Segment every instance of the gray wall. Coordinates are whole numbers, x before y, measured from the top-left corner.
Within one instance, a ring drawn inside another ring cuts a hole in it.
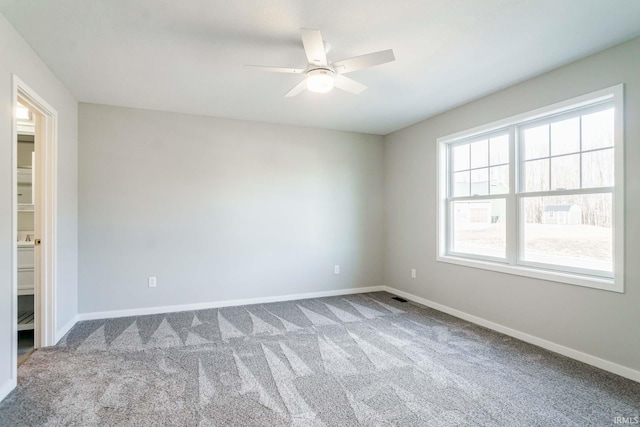
[[[80,268],[79,313],[95,312],[324,291],[382,284],[383,138],[379,136],[186,115],[81,103],[79,107],[79,222]],[[147,288],[147,276],[158,276],[158,288]],[[341,265],[341,275],[333,275],[333,264]]]
[[[13,114],[12,73],[14,73],[51,105],[59,113],[58,134],[58,192],[57,293],[57,309],[56,326],[58,330],[74,318],[77,312],[77,102],[6,20],[0,15],[0,285],[0,388],[4,385],[10,376],[11,368],[11,327],[17,320],[11,317],[12,257],[13,246],[11,225],[12,211],[12,144],[12,120]]]
[[[385,271],[385,284],[450,307],[583,352],[638,370],[640,366],[640,264],[637,259],[640,249],[640,176],[640,38],[631,41],[468,104],[389,135],[385,139],[386,266]],[[614,85],[625,82],[626,168],[626,293],[622,294],[533,279],[436,262],[436,236],[437,186],[436,182],[437,138]],[[410,268],[418,268],[418,279],[411,279]]]

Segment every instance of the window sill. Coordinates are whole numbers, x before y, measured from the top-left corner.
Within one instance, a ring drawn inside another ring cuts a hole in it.
[[[437,257],[438,261],[457,265],[488,270],[549,281],[599,289],[620,293],[624,293],[623,281],[619,278],[618,280],[561,272],[521,266],[517,266],[494,262],[464,258],[446,255]]]

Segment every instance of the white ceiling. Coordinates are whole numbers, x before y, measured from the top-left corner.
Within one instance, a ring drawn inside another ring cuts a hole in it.
[[[64,0],[48,1],[0,0],[0,12],[11,22],[79,101],[380,134],[386,134],[461,104],[634,37],[640,35],[640,0],[625,0],[317,0]],[[283,96],[302,76],[259,72],[242,68],[244,64],[304,67],[306,63],[298,28],[302,27],[318,28],[333,48],[328,55],[330,62],[392,47],[397,58],[395,62],[348,75],[370,87],[362,95],[353,95],[337,90],[324,94],[306,93],[286,100]]]

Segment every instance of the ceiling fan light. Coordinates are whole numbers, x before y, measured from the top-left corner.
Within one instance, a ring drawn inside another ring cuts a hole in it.
[[[317,93],[324,93],[328,92],[332,90],[334,86],[334,76],[332,70],[322,69],[310,70],[306,75],[306,86],[309,91]]]

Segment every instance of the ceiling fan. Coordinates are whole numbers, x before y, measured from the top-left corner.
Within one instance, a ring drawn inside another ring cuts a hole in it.
[[[343,75],[344,74],[394,61],[395,57],[392,49],[367,54],[331,63],[327,61],[326,55],[329,45],[323,41],[320,30],[301,28],[302,40],[308,63],[306,68],[292,68],[248,65],[244,67],[257,69],[265,71],[292,74],[304,74],[305,78],[288,92],[284,97],[293,97],[302,92],[305,88],[311,92],[324,93],[332,90],[334,86],[338,88],[354,94],[359,94],[366,90],[366,86]]]

